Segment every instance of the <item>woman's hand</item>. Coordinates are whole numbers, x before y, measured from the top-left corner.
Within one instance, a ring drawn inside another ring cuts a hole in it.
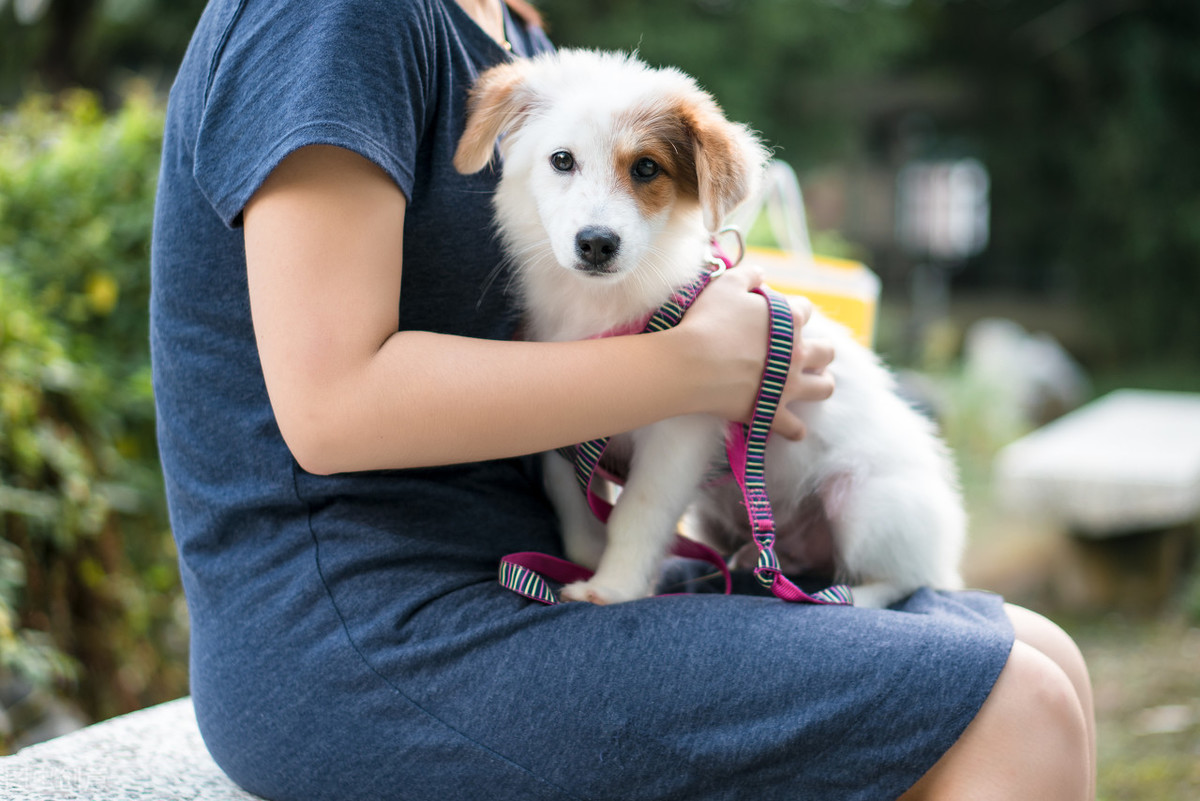
[[[814,308],[809,298],[788,295],[787,298],[792,308],[795,325],[791,366],[781,402],[773,422],[772,431],[792,440],[800,440],[806,435],[806,427],[802,419],[793,412],[789,405],[793,402],[809,402],[826,400],[831,396],[835,388],[834,376],[827,369],[835,357],[835,351],[831,342],[819,339],[809,340],[803,337],[802,329],[812,315]]]
[[[695,369],[711,371],[713,382],[709,411],[728,419],[746,422],[751,419],[767,353],[769,334],[769,308],[764,298],[751,291],[763,283],[762,273],[752,267],[729,271],[713,281],[695,302],[676,330],[690,338],[692,356],[700,362]],[[802,439],[806,432],[804,422],[789,409],[789,403],[827,400],[834,390],[834,379],[827,369],[835,354],[829,342],[804,340],[803,329],[813,311],[813,305],[805,298],[788,296],[795,322],[792,361],[782,398],[772,426],[773,432],[792,440]]]

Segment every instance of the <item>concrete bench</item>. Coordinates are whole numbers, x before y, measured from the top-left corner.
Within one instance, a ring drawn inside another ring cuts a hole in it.
[[[57,738],[24,748],[15,755],[0,758],[0,800],[18,801],[261,801],[236,786],[212,760],[201,740],[190,698],[184,698],[105,721]]]
[[[1110,602],[1119,596],[1140,595],[1149,607],[1161,603],[1184,567],[1194,545],[1196,523],[1200,520],[1200,394],[1120,389],[1092,402],[1005,447],[995,461],[995,490],[1004,510],[1054,524],[1072,533],[1077,560],[1086,562],[1084,579],[1098,586],[1075,588],[1083,601]]]

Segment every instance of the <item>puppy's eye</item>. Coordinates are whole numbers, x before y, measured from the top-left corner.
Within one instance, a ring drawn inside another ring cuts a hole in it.
[[[575,164],[573,156],[568,151],[556,151],[550,158],[551,163],[555,170],[562,172],[569,172],[573,169]]]
[[[635,162],[632,169],[632,173],[635,178],[644,181],[648,181],[654,178],[662,171],[660,166],[653,160],[644,156]]]

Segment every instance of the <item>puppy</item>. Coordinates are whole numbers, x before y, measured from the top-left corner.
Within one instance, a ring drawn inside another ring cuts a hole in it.
[[[493,203],[502,243],[513,267],[528,339],[553,341],[580,339],[633,329],[700,271],[711,236],[734,207],[751,195],[767,156],[757,137],[746,127],[728,121],[711,97],[677,69],[655,69],[622,54],[569,50],[497,66],[483,73],[469,96],[467,123],[453,162],[461,173],[479,172],[493,160],[498,137],[504,165]],[[889,372],[842,328],[815,314],[803,335],[835,340],[838,356],[830,368],[838,386],[831,399],[797,408],[807,425],[807,436],[798,443],[772,437],[766,452],[766,474],[780,541],[801,543],[789,550],[802,554],[815,504],[830,524],[837,578],[852,584],[856,606],[882,607],[925,585],[956,589],[965,522],[951,462],[929,423],[897,398]],[[560,517],[567,557],[596,571],[592,579],[564,587],[562,598],[606,604],[649,596],[680,517],[690,507],[703,537],[728,541],[728,531],[750,535],[736,484],[701,487],[705,471],[720,458],[726,422],[704,414],[669,419],[613,438],[609,449],[628,459],[627,480],[606,527],[592,516],[575,480],[572,466],[557,454],[546,455],[547,489]]]

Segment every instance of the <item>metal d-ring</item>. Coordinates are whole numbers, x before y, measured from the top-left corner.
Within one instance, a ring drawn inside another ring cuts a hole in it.
[[[716,278],[723,274],[727,269],[727,263],[713,253],[709,253],[705,262],[714,268],[710,271],[710,278]]]
[[[736,258],[731,259],[731,266],[737,266],[742,261],[746,253],[746,248],[744,238],[740,229],[736,226],[731,225],[720,229],[717,233],[718,237],[727,234],[732,233],[737,243],[737,254]]]
[[[737,266],[745,256],[745,245],[740,229],[734,226],[728,226],[721,229],[711,238],[711,247],[705,261],[712,266],[711,277],[716,278],[725,272],[728,268]],[[728,259],[724,256],[719,241],[719,236],[733,232],[738,246],[736,258]]]

